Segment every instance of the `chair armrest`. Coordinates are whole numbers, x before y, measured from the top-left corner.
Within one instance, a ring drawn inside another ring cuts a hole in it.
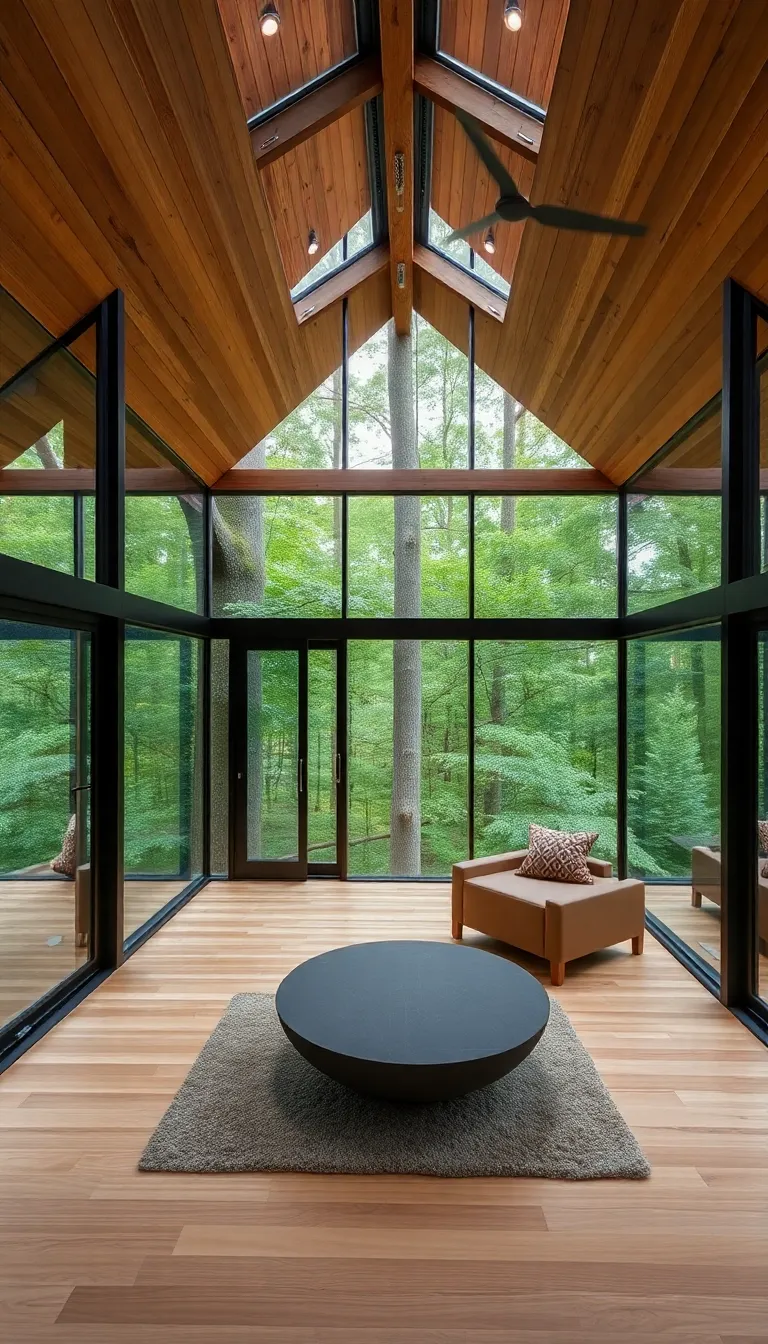
[[[588,869],[594,876],[605,877],[612,877],[612,866],[610,862],[588,857],[587,862]]]
[[[527,853],[527,848],[499,855],[463,861],[453,865],[452,870],[452,915],[455,922],[462,923],[464,881],[476,877],[486,876],[498,872],[506,871],[519,867]]]

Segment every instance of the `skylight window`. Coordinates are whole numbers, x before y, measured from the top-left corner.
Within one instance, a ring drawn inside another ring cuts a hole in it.
[[[432,247],[464,269],[473,274],[500,295],[507,299],[510,292],[510,285],[479,253],[473,250],[465,240],[458,240],[446,244],[445,240],[452,231],[451,226],[437,214],[435,210],[430,207],[429,218],[429,242]]]
[[[503,8],[490,0],[473,0],[471,7],[461,0],[441,0],[439,50],[444,56],[508,98],[527,105],[534,111],[545,112],[549,102],[568,12],[569,0],[520,0],[521,23],[518,28],[512,28],[503,21]]]
[[[372,216],[370,209],[352,228],[344,238],[335,243],[291,290],[291,298],[295,301],[321,281],[333,273],[373,244]]]

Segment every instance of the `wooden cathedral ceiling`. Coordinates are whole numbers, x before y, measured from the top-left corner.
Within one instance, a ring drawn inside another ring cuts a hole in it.
[[[409,100],[410,39],[402,27],[413,0],[380,0],[395,30],[384,29],[382,56],[347,76],[343,100],[330,85],[313,97],[313,125],[295,128],[307,112],[292,110],[281,154],[262,154],[247,132],[246,118],[344,59],[354,47],[351,0],[281,0],[281,53],[267,69],[253,0],[4,0],[0,8],[0,283],[57,335],[117,285],[126,292],[128,400],[202,477],[213,482],[325,378],[340,359],[340,295],[350,286],[350,345],[360,345],[393,311],[386,248],[328,285],[325,309],[307,317],[290,303],[288,285],[306,269],[305,234],[315,226],[324,251],[368,206],[361,104],[384,84],[385,137]],[[571,0],[566,21],[564,0],[526,0],[524,26],[516,48],[500,39],[502,0],[443,0],[442,48],[549,109],[539,150],[515,152],[509,110],[458,79],[465,106],[486,99],[485,123],[521,186],[534,198],[644,219],[648,237],[626,241],[502,225],[495,261],[514,284],[503,322],[477,311],[477,362],[594,465],[619,482],[653,453],[720,385],[721,282],[730,274],[764,297],[768,292],[768,0],[641,0]],[[458,225],[487,210],[494,193],[444,106],[455,100],[457,77],[417,56],[414,85],[436,101],[433,201],[442,217]],[[467,288],[417,246],[412,269],[414,306],[450,339],[466,349]],[[394,249],[413,247],[411,234],[393,239]]]

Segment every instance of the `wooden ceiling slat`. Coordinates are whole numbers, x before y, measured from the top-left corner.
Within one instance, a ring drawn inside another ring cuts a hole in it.
[[[229,47],[232,64],[246,116],[250,118],[335,66],[356,51],[353,0],[279,0],[281,22],[277,34],[265,39],[259,28],[260,0],[218,0],[222,26]]]
[[[504,0],[441,0],[440,49],[463,63],[538,105],[546,108],[551,93],[559,47],[562,40],[568,9],[568,0],[525,0],[522,29],[513,35],[503,23]]]

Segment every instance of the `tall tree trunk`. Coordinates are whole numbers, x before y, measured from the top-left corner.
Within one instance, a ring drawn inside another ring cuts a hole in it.
[[[212,504],[213,542],[212,562],[217,614],[229,604],[242,601],[263,602],[265,587],[264,521],[263,498],[244,495],[228,496],[226,521],[214,500]],[[228,867],[227,830],[229,783],[228,739],[229,671],[228,643],[214,640],[211,655],[211,863],[213,872],[226,872]],[[258,731],[250,736],[248,764],[249,788],[248,847],[252,855],[259,855],[261,839],[262,737]],[[248,690],[253,720],[258,724],[261,708],[261,669],[256,663],[250,672]],[[261,442],[243,460],[242,466],[256,469],[265,467],[265,445]]]
[[[342,467],[342,371],[341,367],[333,372],[332,390],[334,419],[333,426],[333,467],[337,469]],[[336,572],[340,573],[341,563],[342,500],[340,496],[333,496],[333,536],[334,558]]]
[[[517,446],[516,442],[517,424],[525,408],[504,391],[503,408],[503,448],[502,465],[505,470],[515,469],[517,457]],[[502,725],[506,718],[505,689],[505,670],[502,661],[495,661],[492,666],[490,696],[490,722],[496,725]],[[488,780],[484,793],[484,809],[486,817],[496,817],[502,812],[502,780],[498,774],[492,774]],[[516,499],[514,495],[503,495],[501,502],[500,527],[503,533],[510,535],[514,532],[516,521]]]
[[[420,843],[421,723],[421,648],[419,640],[401,639],[393,642],[393,764],[390,839],[390,869],[395,874],[419,874],[421,865]],[[415,423],[411,336],[398,336],[391,321],[388,331],[388,377],[393,469],[414,469],[419,467]],[[421,612],[421,528],[419,496],[401,496],[394,499],[395,537],[394,613],[396,618],[416,618]]]

